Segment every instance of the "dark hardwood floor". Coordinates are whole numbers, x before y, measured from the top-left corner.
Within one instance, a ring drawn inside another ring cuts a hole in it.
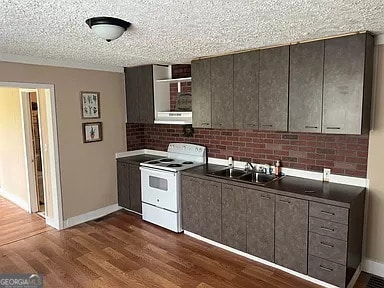
[[[140,217],[121,210],[103,218],[60,231],[53,230],[44,232],[31,237],[16,241],[0,246],[0,273],[27,273],[38,272],[44,274],[44,287],[171,287],[196,287],[200,288],[215,287],[225,288],[234,287],[318,287],[318,286],[276,269],[263,265],[192,238],[183,234],[176,234],[142,221]],[[1,219],[5,215],[12,216],[11,212],[4,213],[1,205]],[[365,286],[355,286],[360,288]]]

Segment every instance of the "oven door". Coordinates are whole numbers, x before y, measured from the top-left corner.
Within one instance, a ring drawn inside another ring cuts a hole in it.
[[[141,166],[140,168],[141,172],[141,184],[142,202],[175,212],[179,212],[179,207],[180,199],[179,195],[180,187],[180,174],[176,172],[172,172],[163,170],[150,168]]]

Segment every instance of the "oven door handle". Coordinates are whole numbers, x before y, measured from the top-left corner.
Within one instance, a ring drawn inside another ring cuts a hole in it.
[[[146,172],[144,171],[160,175],[164,175],[164,173],[167,173],[169,176],[169,174],[173,174],[174,176],[178,173],[176,172],[169,171],[167,170],[155,169],[143,166],[140,166],[139,168],[140,170]]]

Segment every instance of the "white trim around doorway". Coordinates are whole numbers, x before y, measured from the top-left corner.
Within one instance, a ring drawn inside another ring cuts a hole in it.
[[[48,124],[48,145],[53,149],[49,149],[49,154],[51,182],[52,200],[52,211],[53,217],[46,217],[46,223],[51,226],[59,230],[64,228],[62,201],[61,181],[59,157],[58,138],[56,107],[54,85],[50,84],[24,83],[14,82],[0,82],[0,86],[5,87],[12,87],[22,89],[45,89],[49,90],[49,95],[47,103],[47,107],[49,112],[47,116]]]

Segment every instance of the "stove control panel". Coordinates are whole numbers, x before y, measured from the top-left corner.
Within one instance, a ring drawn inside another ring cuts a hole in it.
[[[167,150],[168,153],[177,153],[190,155],[202,157],[205,156],[206,151],[206,147],[200,145],[185,143],[170,143]]]

